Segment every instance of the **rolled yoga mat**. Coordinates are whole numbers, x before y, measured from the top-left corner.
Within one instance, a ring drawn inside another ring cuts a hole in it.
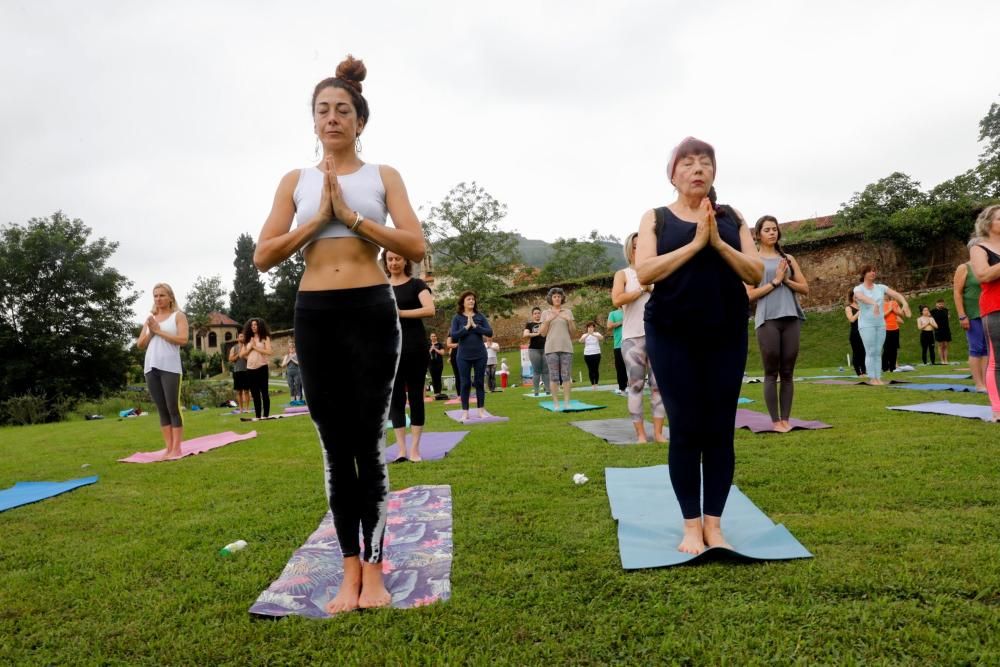
[[[585,403],[574,399],[567,404],[561,400],[557,410],[552,401],[542,401],[538,403],[539,407],[548,411],[569,412],[591,411],[596,410],[603,409],[607,406],[602,406]]]
[[[0,490],[0,512],[62,494],[86,485],[95,484],[98,480],[98,475],[59,482],[44,481],[26,482],[18,482],[13,486],[6,489]]]
[[[401,609],[423,606],[450,598],[451,588],[450,577],[453,554],[451,489],[449,485],[413,486],[389,494],[383,557],[384,582],[392,597],[392,606]],[[331,514],[327,511],[318,528],[292,556],[279,577],[258,598],[248,611],[254,616],[275,617],[295,615],[313,618],[329,618],[324,606],[336,595],[343,577],[343,561]]]
[[[953,403],[949,401],[938,401],[904,406],[887,406],[891,410],[906,411],[954,416],[976,419],[988,422],[992,422],[992,410],[990,406]]]
[[[964,385],[937,383],[907,383],[903,384],[891,385],[891,389],[902,389],[924,391],[947,391],[976,393],[977,391],[975,387],[971,385]]]
[[[620,419],[590,420],[570,422],[570,424],[582,430],[605,440],[610,444],[619,445],[637,444],[635,429],[632,420],[627,418]],[[653,424],[646,420],[644,424],[646,436],[649,443],[654,443],[653,430]],[[669,431],[665,426],[662,433],[669,439]]]
[[[420,452],[421,460],[426,461],[442,459],[452,449],[470,432],[467,431],[455,431],[451,432],[423,432],[420,441]],[[406,461],[411,460],[402,455],[397,442],[385,449],[385,459],[387,463]],[[412,435],[407,434],[406,440],[408,446],[412,441]]]
[[[736,428],[747,428],[754,433],[769,432],[774,432],[774,426],[769,415],[746,409],[737,409],[735,424]],[[809,421],[792,418],[788,420],[793,429],[810,429],[808,430],[831,428],[831,425],[818,421]]]
[[[231,431],[203,436],[182,442],[182,455],[168,460],[175,460],[192,455],[198,454],[236,442],[251,439],[257,437],[257,431],[252,431],[245,434],[238,434]],[[148,463],[164,461],[163,456],[167,449],[163,449],[153,452],[138,452],[126,458],[119,459],[120,462],[135,463]]]
[[[811,558],[812,554],[801,545],[783,525],[774,523],[735,486],[731,487],[726,506],[722,516],[722,530],[732,549],[716,547],[695,555],[680,552],[676,549],[683,536],[683,518],[669,479],[668,465],[636,468],[605,468],[606,484],[612,517],[618,521],[619,549],[623,570],[662,567],[712,560],[722,556],[746,560],[776,560]]]
[[[468,424],[504,422],[509,421],[508,417],[495,416],[485,410],[485,417],[481,418],[478,415],[478,409],[472,407],[468,412],[468,419],[461,420],[462,410],[450,410],[445,413],[448,417],[460,423]]]

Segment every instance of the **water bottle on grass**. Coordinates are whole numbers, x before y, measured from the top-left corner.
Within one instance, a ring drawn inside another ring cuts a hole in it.
[[[243,540],[238,540],[234,542],[227,545],[221,549],[219,553],[223,556],[227,556],[231,555],[237,551],[244,549],[247,545],[247,542]]]

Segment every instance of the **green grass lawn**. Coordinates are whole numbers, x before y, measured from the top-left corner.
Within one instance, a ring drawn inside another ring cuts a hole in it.
[[[567,424],[577,419],[625,417],[624,399],[605,392],[578,396],[610,407],[584,416],[544,412],[514,389],[487,396],[489,410],[512,418],[507,424],[478,425],[444,461],[390,467],[392,488],[447,483],[453,487],[455,552],[451,601],[413,610],[354,613],[328,621],[251,619],[246,612],[326,512],[319,444],[308,417],[247,425],[216,410],[187,414],[187,436],[257,429],[258,438],[178,461],[144,466],[115,463],[120,456],[161,447],[156,417],[0,429],[0,489],[20,480],[59,480],[98,473],[98,484],[0,514],[0,664],[555,664],[774,663],[997,664],[1000,660],[1000,513],[1000,429],[980,421],[888,411],[884,406],[938,400],[984,404],[984,396],[797,383],[794,416],[831,422],[833,429],[780,435],[737,432],[736,484],[775,521],[786,525],[815,559],[761,564],[710,563],[702,566],[623,572],[604,486],[604,467],[656,465],[666,461],[664,445],[614,447]],[[804,332],[802,375],[837,373],[824,354],[844,354],[847,326],[841,317],[811,316]],[[443,415],[446,405],[428,404],[428,430],[463,430]],[[230,558],[219,557],[218,548],[241,537],[250,547]],[[745,385],[744,394],[762,411],[761,385]],[[576,487],[570,477],[585,472],[591,482]],[[826,328],[829,341],[809,342]]]

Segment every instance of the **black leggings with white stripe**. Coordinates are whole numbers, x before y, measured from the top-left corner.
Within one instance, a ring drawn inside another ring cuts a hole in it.
[[[327,494],[341,550],[345,558],[360,555],[359,526],[364,542],[364,561],[371,563],[381,563],[389,487],[387,469],[384,459],[385,427],[400,350],[401,336],[395,301],[390,285],[378,285],[370,287],[323,291],[300,291],[297,296],[295,314],[295,340],[301,367],[303,387],[309,402],[310,414],[318,433],[324,454]]]

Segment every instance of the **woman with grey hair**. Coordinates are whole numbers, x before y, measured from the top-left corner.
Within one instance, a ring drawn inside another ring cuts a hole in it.
[[[979,305],[980,315],[985,332],[989,351],[989,359],[985,378],[987,390],[993,413],[993,422],[1000,422],[1000,365],[998,361],[1000,346],[1000,205],[992,205],[985,208],[978,216],[975,225],[973,237],[970,241],[970,259],[971,269],[981,286]]]
[[[639,282],[635,269],[635,251],[638,232],[633,232],[626,237],[623,248],[628,267],[615,272],[611,294],[613,305],[623,310],[621,354],[625,363],[628,381],[626,391],[628,408],[635,429],[637,443],[647,443],[643,414],[643,393],[647,382],[651,393],[650,398],[654,439],[658,442],[667,442],[662,432],[666,414],[659,389],[646,352],[646,339],[644,319],[644,311],[653,289],[652,284],[644,285]]]
[[[558,388],[561,383],[563,390],[563,399],[565,406],[569,405],[572,380],[573,341],[577,333],[572,311],[565,307],[565,293],[562,288],[554,287],[547,292],[546,300],[551,306],[542,314],[541,335],[545,337],[545,359],[548,367],[553,406],[556,411],[560,411]]]

